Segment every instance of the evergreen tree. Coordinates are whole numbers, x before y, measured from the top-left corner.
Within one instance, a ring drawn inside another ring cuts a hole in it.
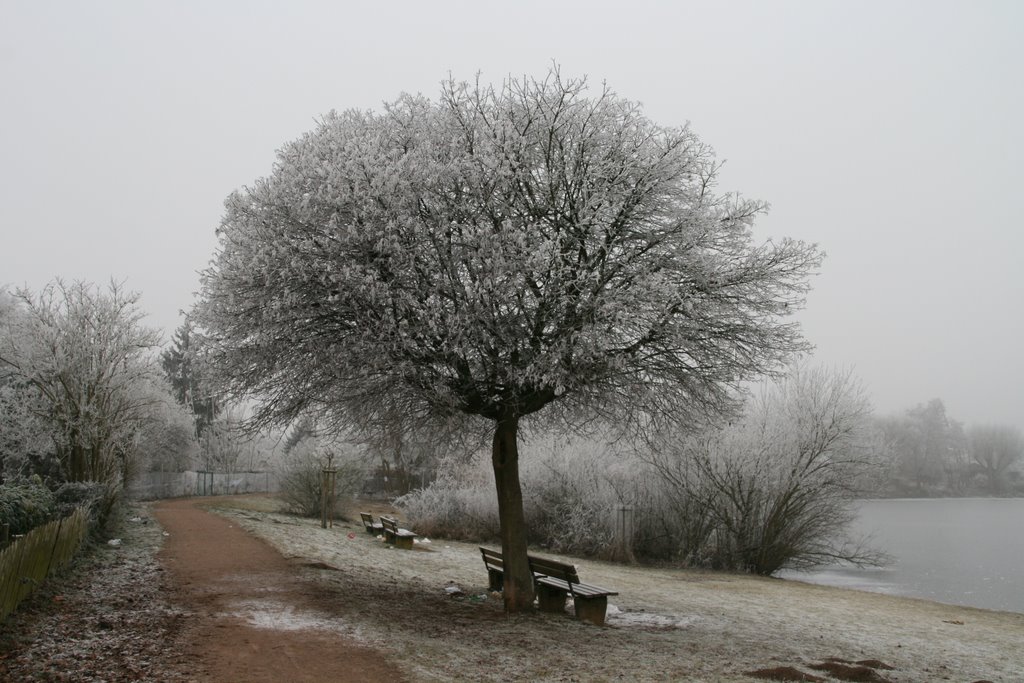
[[[187,320],[175,331],[170,348],[165,349],[161,354],[161,366],[170,383],[176,400],[194,414],[196,437],[201,438],[205,431],[209,427],[220,412],[220,407],[214,397],[203,390],[200,376],[195,366],[192,345],[192,324]]]

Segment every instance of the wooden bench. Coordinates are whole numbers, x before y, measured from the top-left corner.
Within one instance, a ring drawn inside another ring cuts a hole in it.
[[[360,516],[366,532],[374,536],[381,535],[383,532],[383,526],[381,522],[375,522],[372,515],[364,512],[359,512]]]
[[[483,560],[488,573],[488,590],[492,592],[501,592],[503,589],[503,557],[501,551],[494,550],[480,546],[480,550],[482,554]]]
[[[528,556],[529,562],[537,593],[539,607],[542,611],[555,612],[564,612],[566,596],[572,595],[576,617],[581,620],[602,626],[605,622],[608,596],[618,595],[618,592],[580,582],[575,566],[550,559],[533,556]]]
[[[386,542],[394,545],[398,548],[407,549],[413,549],[413,540],[419,536],[411,531],[404,529],[398,527],[396,520],[382,515],[380,518],[384,533]]]
[[[580,582],[575,566],[555,560],[528,554],[528,560],[536,591],[540,610],[548,612],[564,612],[566,596],[572,596],[576,618],[598,625],[604,625],[608,596],[618,595],[618,592]],[[503,557],[501,551],[480,547],[483,560],[488,572],[489,591],[501,591],[503,586]]]

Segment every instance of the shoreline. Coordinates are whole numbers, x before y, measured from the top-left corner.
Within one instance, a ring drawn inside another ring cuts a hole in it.
[[[847,590],[896,598],[904,598],[929,602],[948,607],[975,609],[990,612],[1012,614],[1024,616],[1024,609],[1010,608],[998,608],[990,606],[946,601],[923,595],[900,591],[896,584],[885,584],[894,586],[896,590],[875,589],[867,585],[843,585],[839,582],[826,579],[816,580],[812,577],[821,574],[830,572],[826,567],[812,572],[798,572],[794,570],[784,570],[778,575],[771,577],[784,581],[792,582],[841,590]],[[805,573],[811,575],[807,578],[800,578],[799,573]]]

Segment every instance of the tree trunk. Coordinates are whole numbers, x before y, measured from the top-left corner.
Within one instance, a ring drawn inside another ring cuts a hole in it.
[[[532,576],[528,565],[526,527],[518,468],[518,454],[517,441],[518,417],[504,417],[496,422],[492,448],[492,458],[499,508],[500,529],[504,562],[504,583],[503,596],[506,612],[519,612],[532,606],[534,595]]]
[[[78,441],[78,434],[72,434],[72,442],[68,449],[68,462],[67,469],[69,481],[78,482],[87,480],[87,463],[85,450]]]

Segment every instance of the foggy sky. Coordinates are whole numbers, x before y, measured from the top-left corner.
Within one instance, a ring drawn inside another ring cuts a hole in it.
[[[727,161],[720,188],[771,202],[773,212],[756,226],[759,237],[790,236],[819,243],[828,255],[800,320],[822,363],[854,367],[881,413],[895,413],[938,396],[961,422],[1024,424],[1024,275],[1021,270],[1024,239],[1019,207],[1024,178],[1024,2],[691,2],[679,3],[521,2],[492,7],[473,2],[58,2],[0,1],[0,283],[38,289],[57,276],[103,283],[113,278],[140,292],[149,323],[171,334],[198,287],[198,274],[215,252],[215,234],[226,194],[270,172],[276,148],[313,127],[316,118],[332,109],[376,109],[405,91],[436,97],[444,77],[500,82],[507,74],[542,76],[555,61],[567,76],[583,75],[645,105],[645,114],[661,125],[691,125]]]

